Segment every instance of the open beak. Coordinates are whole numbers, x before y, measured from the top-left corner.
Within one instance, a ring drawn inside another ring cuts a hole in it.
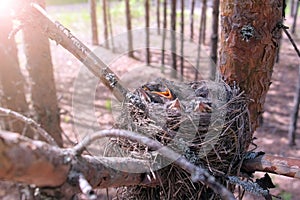
[[[161,96],[170,100],[172,100],[174,98],[170,90],[168,88],[166,91],[160,92],[152,91],[151,93],[157,94]]]

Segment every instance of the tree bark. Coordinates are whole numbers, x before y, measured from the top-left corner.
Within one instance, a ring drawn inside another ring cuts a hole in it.
[[[132,35],[131,28],[132,30],[131,21],[131,17],[130,4],[129,0],[125,0],[126,14],[126,18],[127,32],[128,48],[128,56],[132,58],[134,57],[133,52],[133,46]]]
[[[294,34],[295,34],[297,25],[297,19],[299,7],[300,3],[299,0],[298,0],[295,7],[295,12],[294,13],[293,20],[292,31],[290,31]]]
[[[109,48],[108,37],[108,27],[107,12],[107,1],[105,0],[102,1],[103,11],[103,19],[104,29],[104,33],[105,43],[104,41],[105,48],[109,49],[107,48]]]
[[[218,54],[218,48],[219,22],[219,10],[220,0],[215,0],[213,1],[212,22],[212,28],[211,41],[210,62],[211,62],[210,69],[210,76],[211,80],[214,80],[216,77],[216,70]]]
[[[171,3],[171,63],[173,69],[171,74],[172,78],[176,78],[177,76],[177,63],[176,48],[177,50],[176,43],[176,14],[177,0],[172,0]]]
[[[296,145],[295,138],[296,140],[296,135],[297,125],[299,109],[300,101],[300,67],[299,65],[298,74],[298,79],[296,89],[296,93],[294,99],[294,106],[291,115],[291,120],[289,126],[289,134],[288,132],[289,145],[292,146]]]
[[[109,167],[111,162],[115,166],[119,163],[124,165],[127,169],[131,167],[133,172],[135,166],[144,167],[146,172],[149,167],[143,161],[127,158],[99,158],[88,156],[74,156],[70,150],[57,148],[41,141],[34,141],[15,133],[0,131],[0,155],[7,155],[5,156],[1,156],[0,177],[2,180],[6,180],[28,184],[33,184],[39,187],[58,187],[67,182],[70,173],[77,172],[82,173],[87,180],[94,188],[98,187],[99,188],[114,187],[126,185],[139,184],[145,185],[148,182],[144,180],[145,174],[141,173],[129,173],[117,170]]]
[[[167,24],[167,0],[164,0],[163,5],[163,27],[162,44],[162,51],[161,63],[162,65],[161,70],[164,74],[165,57],[165,44],[166,36],[167,30],[166,32]]]
[[[10,109],[27,115],[29,111],[28,105],[26,101],[24,88],[25,80],[23,76],[19,67],[17,48],[14,37],[9,38],[10,33],[12,32],[13,26],[11,17],[9,12],[0,13],[0,21],[1,19],[0,28],[0,78],[3,94],[0,99],[2,105]],[[4,118],[5,129],[16,132],[23,133],[24,123],[17,120],[13,120],[10,118]],[[27,130],[26,135],[32,137],[32,136]]]
[[[194,12],[195,4],[195,0],[191,0],[191,3],[190,12],[191,10],[190,15],[190,41],[193,41],[194,33]]]
[[[150,20],[149,0],[145,0],[145,20],[146,36],[146,64],[149,65],[150,65],[150,36],[149,34]]]
[[[250,1],[242,0],[240,1],[226,0],[221,2],[221,15],[222,23],[220,61],[219,65],[221,74],[226,82],[232,85],[236,84],[248,97],[251,101],[249,105],[251,127],[253,132],[259,124],[258,120],[264,111],[263,107],[268,89],[271,82],[271,77],[276,56],[277,48],[280,36],[280,28],[277,27],[282,21],[282,0],[273,1],[269,0],[265,1]]]
[[[107,4],[108,24],[110,33],[110,37],[112,48],[112,52],[115,52],[114,37],[112,25],[111,14],[110,1],[108,1]]]
[[[205,44],[206,32],[206,18],[207,4],[207,0],[203,0],[202,2],[202,6],[201,17],[200,30],[199,34],[201,35],[201,43],[204,44]]]
[[[290,0],[290,6],[291,4],[290,9],[290,16],[293,17],[294,15],[295,1],[294,0]]]
[[[160,0],[157,0],[156,3],[156,9],[157,23],[157,32],[159,36],[160,34]]]
[[[99,45],[98,34],[97,18],[96,9],[97,5],[96,0],[89,0],[90,10],[91,23],[92,33],[92,44],[95,45]]]
[[[180,48],[181,52],[180,53],[180,71],[181,77],[180,75],[180,80],[183,81],[184,71],[184,13],[185,7],[184,2],[186,1],[182,0],[181,1],[181,33],[180,46],[181,44]]]
[[[57,99],[56,89],[53,71],[53,67],[51,57],[49,42],[48,38],[38,29],[32,26],[24,26],[23,31],[24,45],[27,62],[27,66],[31,80],[31,96],[38,123],[52,136],[59,146],[63,146],[61,133],[59,109]],[[39,0],[40,5],[45,6],[45,1]]]

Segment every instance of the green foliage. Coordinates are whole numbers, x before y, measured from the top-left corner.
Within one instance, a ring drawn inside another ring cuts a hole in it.
[[[106,100],[105,103],[105,107],[108,111],[112,111],[112,107],[111,102],[110,100]]]
[[[284,191],[280,194],[280,195],[283,200],[291,200],[292,198],[292,194],[288,192]]]

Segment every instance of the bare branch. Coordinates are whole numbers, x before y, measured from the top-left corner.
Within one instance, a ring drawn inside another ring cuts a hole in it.
[[[15,182],[21,182],[27,184],[33,184],[39,187],[58,187],[67,182],[70,181],[70,175],[75,172],[82,173],[85,178],[93,188],[99,188],[116,187],[132,185],[148,185],[153,184],[146,177],[145,173],[128,173],[121,169],[120,171],[114,169],[109,166],[115,165],[122,166],[126,169],[130,169],[132,172],[138,166],[145,171],[149,170],[149,164],[144,161],[130,158],[100,157],[92,157],[87,155],[81,156],[74,156],[71,150],[58,148],[41,141],[35,141],[15,133],[0,130],[0,179]],[[80,192],[79,188],[75,187],[74,191]],[[69,185],[74,187],[74,183]],[[67,190],[71,188],[64,188]]]
[[[157,151],[166,158],[174,161],[174,163],[191,174],[193,182],[197,182],[200,181],[204,183],[208,186],[212,188],[215,192],[221,195],[223,199],[235,199],[232,193],[229,191],[222,185],[217,182],[214,177],[209,174],[206,170],[189,162],[188,160],[178,153],[175,152],[169,148],[154,140],[148,137],[130,131],[114,129],[109,130],[105,130],[90,134],[83,139],[83,141],[73,148],[74,154],[78,155],[82,153],[84,149],[98,139],[106,137],[117,137],[126,138],[137,142],[146,145],[152,149]]]
[[[54,139],[51,136],[51,135],[42,128],[41,127],[39,124],[30,118],[27,117],[19,113],[6,108],[0,107],[0,113],[2,113],[6,115],[17,119],[23,122],[28,125],[30,125],[38,131],[36,133],[40,135],[50,144],[56,146],[58,146]]]
[[[267,172],[286,176],[300,179],[300,160],[291,158],[281,157],[264,154],[253,159],[245,160],[243,163],[242,168],[244,171],[254,173],[252,172],[258,171]]]

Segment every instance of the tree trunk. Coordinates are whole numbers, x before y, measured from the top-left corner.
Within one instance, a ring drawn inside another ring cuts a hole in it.
[[[97,20],[96,7],[96,0],[89,0],[90,10],[91,23],[92,31],[92,44],[95,45],[99,45],[98,36]]]
[[[206,16],[207,4],[207,0],[203,0],[202,2],[202,6],[201,17],[200,30],[199,34],[201,35],[201,43],[204,44],[205,44],[206,32]]]
[[[158,28],[157,32],[159,36],[160,34],[160,0],[157,0],[156,3],[156,9],[157,23],[157,30]]]
[[[104,0],[102,2],[103,6],[102,4],[103,8],[103,19],[104,29],[104,33],[105,43],[104,41],[105,48],[109,49],[107,48],[109,48],[108,37],[108,27],[107,12],[107,2],[108,1]]]
[[[298,0],[295,8],[294,17],[293,15],[294,19],[293,17],[292,33],[295,34],[297,25],[297,18],[299,7],[300,1]]]
[[[201,44],[202,36],[201,31],[202,21],[200,20],[199,28],[198,41],[197,51],[196,64],[195,79],[195,81],[198,81],[199,71],[200,67],[201,51]]]
[[[58,105],[56,93],[56,88],[54,79],[53,68],[50,49],[49,42],[48,38],[43,34],[39,30],[32,26],[24,26],[23,29],[24,45],[27,62],[27,66],[30,76],[32,85],[31,86],[31,96],[33,104],[36,114],[37,120],[46,131],[52,136],[59,146],[62,146],[62,140],[60,122],[60,118]],[[45,1],[41,0],[38,2],[43,6],[45,6]]]
[[[210,77],[213,81],[216,77],[216,72],[218,48],[218,39],[219,21],[219,8],[220,0],[214,0],[213,2],[212,21],[212,27],[211,42],[210,63],[211,61],[210,70]]]
[[[172,75],[171,73],[172,78],[176,78],[177,76],[177,64],[176,47],[176,8],[177,0],[172,0],[171,3],[171,61],[173,70],[172,71]]]
[[[3,12],[5,13],[0,13],[0,21],[1,19],[0,28],[1,32],[0,33],[0,78],[3,94],[0,99],[2,105],[7,108],[25,114],[29,114],[28,111],[29,111],[25,96],[24,88],[25,82],[24,78],[20,70],[19,65],[16,43],[15,42],[15,38],[13,37],[9,39],[9,35],[11,32],[13,27],[12,20],[8,12],[7,13]],[[4,124],[6,129],[15,132],[22,133],[24,128],[24,124],[18,121],[8,118],[4,118]],[[32,137],[29,132],[25,135]]]
[[[293,17],[294,16],[294,12],[295,2],[294,0],[290,0],[290,5],[291,3],[290,10],[290,16]]]
[[[114,38],[112,37],[114,37],[112,25],[111,14],[110,10],[111,12],[110,5],[110,1],[108,1],[107,4],[107,8],[108,20],[108,24],[110,33],[110,37],[112,48],[112,52],[115,52]]]
[[[298,74],[298,80],[296,89],[296,93],[294,99],[294,105],[293,110],[291,116],[291,120],[289,126],[289,131],[288,135],[289,141],[289,145],[292,146],[296,145],[295,138],[296,140],[296,135],[297,125],[299,109],[300,101],[300,67],[299,65]]]
[[[126,22],[127,30],[128,50],[128,56],[132,58],[134,57],[133,52],[133,46],[132,35],[131,28],[132,30],[131,21],[131,17],[130,4],[129,0],[125,0],[126,14]]]
[[[256,129],[259,124],[258,120],[264,111],[263,107],[265,100],[266,94],[269,88],[271,81],[271,77],[276,56],[276,53],[280,35],[280,30],[277,25],[282,22],[282,0],[273,1],[269,0],[263,1],[247,1],[243,0],[239,1],[227,0],[221,2],[221,14],[222,24],[220,61],[219,65],[221,74],[225,80],[231,85],[236,84],[248,97],[251,101],[249,105],[250,116],[252,132]]]
[[[145,19],[146,35],[146,64],[149,65],[150,65],[150,38],[149,33],[150,19],[149,2],[149,0],[145,0]]]
[[[161,63],[162,65],[161,70],[164,74],[165,57],[165,44],[166,36],[167,30],[166,32],[167,24],[167,0],[164,0],[163,5],[163,27],[162,44],[162,51]]]
[[[194,33],[194,12],[195,4],[195,0],[191,0],[190,15],[190,41],[193,41]]]
[[[180,80],[183,81],[184,71],[184,8],[185,10],[184,2],[186,1],[182,0],[181,1],[181,37],[180,42],[181,46],[180,49],[181,50],[180,55],[180,71],[181,77],[180,75]]]

